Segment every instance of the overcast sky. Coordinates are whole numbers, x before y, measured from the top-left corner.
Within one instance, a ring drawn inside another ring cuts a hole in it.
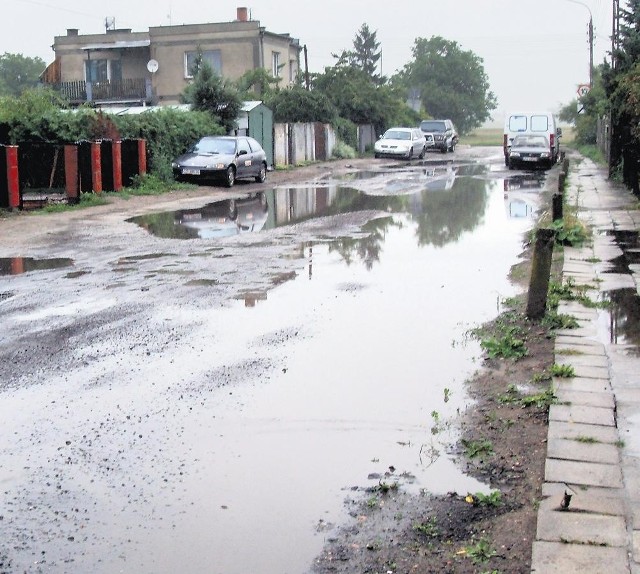
[[[326,0],[311,2],[288,0],[254,0],[236,3],[194,0],[9,0],[3,5],[3,16],[0,20],[0,53],[19,53],[51,62],[55,56],[51,48],[55,35],[66,35],[66,28],[78,28],[81,34],[100,33],[104,31],[106,17],[115,18],[116,27],[144,31],[150,26],[233,21],[238,7],[248,7],[251,17],[271,32],[288,33],[307,47],[310,72],[319,72],[336,62],[330,54],[352,48],[355,35],[364,22],[376,33],[382,49],[382,73],[388,77],[410,60],[415,38],[438,35],[457,42],[463,50],[470,50],[482,59],[491,87],[498,100],[498,108],[492,115],[500,123],[506,110],[545,109],[555,111],[575,97],[578,85],[589,83],[588,21],[591,13],[594,26],[594,64],[601,63],[611,48],[612,0],[453,0],[384,1]]]

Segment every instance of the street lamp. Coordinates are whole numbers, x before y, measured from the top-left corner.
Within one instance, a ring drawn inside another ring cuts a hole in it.
[[[590,16],[589,21],[588,30],[589,52],[589,87],[592,88],[593,86],[593,20],[591,11],[589,6],[578,0],[566,0],[573,3],[578,4],[584,7],[588,10]]]

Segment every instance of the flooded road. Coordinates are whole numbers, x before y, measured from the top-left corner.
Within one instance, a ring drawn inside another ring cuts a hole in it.
[[[400,166],[348,177],[270,189],[255,196],[119,219],[117,223],[95,222],[109,236],[122,229],[130,241],[115,238],[112,251],[75,252],[65,238],[54,256],[75,260],[74,270],[42,266],[31,273],[12,274],[13,264],[0,280],[0,312],[5,330],[0,412],[5,430],[0,437],[0,572],[131,572],[306,573],[332,531],[347,519],[352,501],[368,497],[366,489],[383,483],[416,492],[478,491],[486,487],[461,473],[448,453],[455,436],[454,415],[469,406],[463,382],[479,367],[479,344],[468,336],[468,330],[494,317],[514,290],[506,277],[522,249],[522,235],[532,226],[542,179],[500,173],[501,155],[464,165]]]

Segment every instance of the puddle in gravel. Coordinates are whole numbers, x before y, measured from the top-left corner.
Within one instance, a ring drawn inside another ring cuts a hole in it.
[[[156,213],[129,219],[151,233],[164,238],[183,239],[217,239],[289,225],[316,218],[369,210],[390,213],[411,213],[428,236],[438,227],[440,233],[445,232],[450,217],[454,228],[457,224],[468,225],[478,207],[477,202],[483,200],[488,183],[468,177],[457,177],[456,168],[449,166],[439,166],[412,170],[399,179],[375,178],[368,172],[363,176],[341,184],[311,184],[300,187],[278,188],[244,198],[217,201],[198,208]],[[509,216],[514,218],[531,217],[535,210],[536,197],[517,195],[515,191],[539,189],[543,181],[538,178],[522,178],[510,180],[520,184],[503,185],[505,192],[505,207]],[[389,195],[397,188],[415,192]],[[528,181],[534,181],[537,187],[529,186]],[[439,196],[438,191],[448,193]]]
[[[464,383],[480,365],[480,346],[467,332],[498,314],[503,300],[516,292],[506,277],[522,250],[522,238],[533,222],[509,205],[519,197],[505,194],[503,181],[456,177],[446,193],[420,192],[390,197],[368,196],[353,189],[325,186],[278,189],[248,200],[255,217],[249,222],[265,229],[321,216],[373,208],[387,214],[368,223],[358,237],[301,245],[303,264],[275,289],[248,292],[225,308],[200,307],[191,311],[179,306],[158,304],[154,318],[165,324],[190,325],[176,353],[170,340],[159,350],[127,354],[120,371],[108,361],[121,362],[122,355],[107,356],[99,371],[109,379],[87,388],[87,372],[63,373],[46,396],[30,390],[3,397],[0,415],[23,417],[31,435],[23,436],[24,456],[56,461],[62,468],[46,466],[24,489],[20,517],[34,517],[33,507],[66,532],[41,538],[37,548],[50,564],[72,558],[74,571],[137,572],[213,571],[229,574],[306,572],[335,525],[342,524],[356,508],[344,500],[369,498],[365,489],[395,483],[412,492],[487,491],[486,486],[463,474],[449,451],[457,432],[451,421],[469,405]],[[207,217],[229,219],[230,203],[162,214],[141,224],[155,232],[170,227],[170,237],[222,237],[225,227],[210,226]],[[26,552],[15,569],[28,569],[34,558]],[[18,440],[14,435],[0,439],[0,453]],[[81,509],[60,518],[58,508]],[[13,478],[6,479],[2,489],[9,492]]]
[[[73,260],[68,258],[37,259],[26,257],[13,257],[9,258],[0,258],[0,276],[5,275],[15,275],[37,271],[59,269],[73,265]]]

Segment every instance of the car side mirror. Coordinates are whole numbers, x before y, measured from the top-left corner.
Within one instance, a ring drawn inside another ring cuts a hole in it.
[[[248,154],[246,150],[240,150],[237,155],[239,156],[244,155]]]

